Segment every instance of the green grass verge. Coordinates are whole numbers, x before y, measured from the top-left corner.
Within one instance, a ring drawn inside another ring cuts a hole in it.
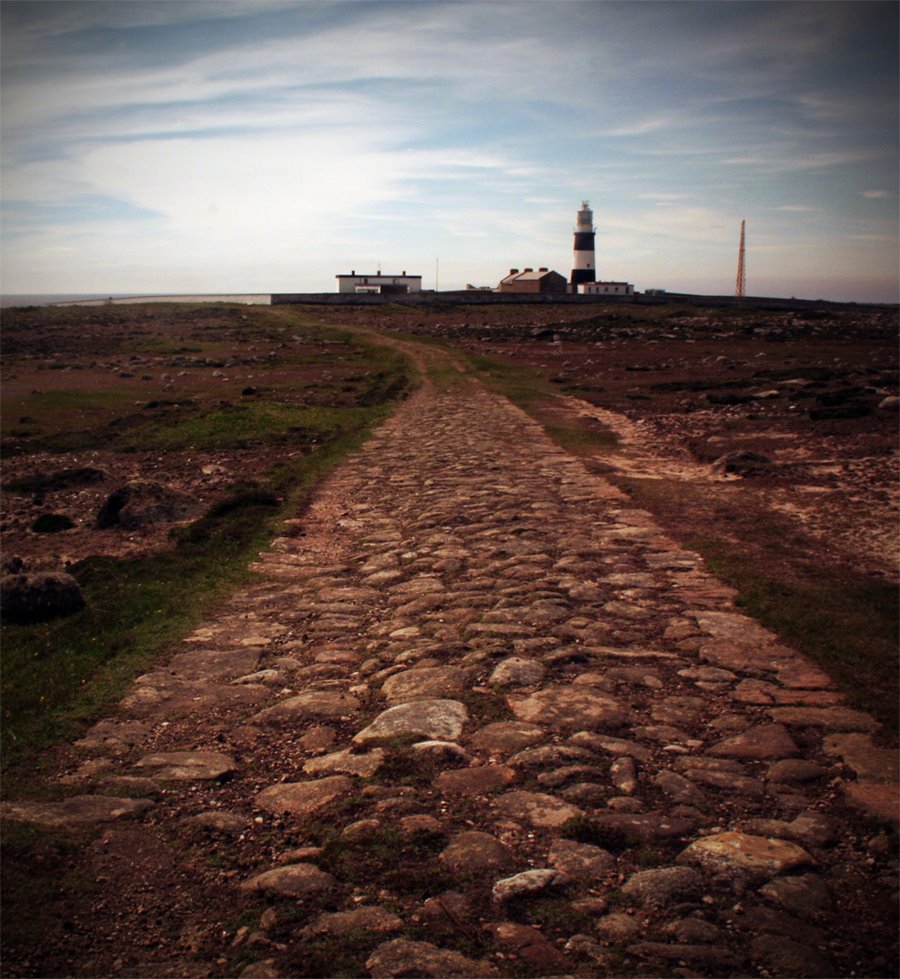
[[[495,357],[480,355],[469,355],[468,360],[474,372],[489,386],[506,397],[542,424],[548,435],[562,448],[576,455],[586,456],[613,449],[618,445],[618,436],[596,419],[585,416],[575,416],[570,412],[560,410],[559,394],[555,385],[534,368],[510,363]]]
[[[713,573],[739,591],[738,606],[790,644],[805,652],[833,678],[852,704],[871,713],[881,721],[887,732],[896,732],[900,720],[898,705],[897,638],[900,628],[896,587],[883,581],[865,577],[848,569],[822,568],[798,562],[775,569],[761,568],[747,561],[741,548],[719,538],[702,537],[687,541],[688,546],[700,553]]]
[[[120,698],[132,677],[149,669],[162,654],[200,622],[223,597],[252,578],[247,564],[272,540],[280,520],[301,510],[317,481],[350,451],[359,446],[370,430],[387,416],[394,402],[409,386],[409,364],[390,351],[390,368],[381,372],[376,386],[369,385],[359,398],[373,403],[338,409],[302,409],[289,413],[290,420],[303,419],[304,425],[288,434],[306,451],[282,462],[215,505],[203,518],[173,532],[173,546],[164,552],[136,558],[91,557],[79,563],[72,571],[83,587],[87,606],[73,617],[30,626],[3,624],[2,724],[1,735],[4,784],[24,793],[47,746],[73,737]],[[238,445],[244,430],[239,427],[204,433],[204,444]],[[373,348],[373,359],[384,358]]]
[[[895,586],[833,562],[823,565],[805,556],[809,543],[792,523],[741,497],[712,504],[702,488],[680,482],[618,478],[612,472],[606,475],[628,492],[638,505],[650,511],[677,541],[701,554],[714,574],[739,591],[738,606],[821,666],[855,706],[872,714],[883,724],[887,735],[898,730],[900,691],[897,663],[898,604]],[[594,419],[575,417],[554,407],[552,383],[536,370],[489,357],[471,356],[469,361],[484,381],[534,417],[558,445],[589,463],[617,447],[617,436]]]
[[[880,578],[836,562],[823,563],[810,557],[809,542],[794,524],[745,497],[738,486],[732,499],[722,498],[712,506],[702,487],[665,480],[614,479],[640,506],[650,511],[675,539],[701,555],[712,573],[739,592],[736,605],[822,667],[854,706],[873,714],[884,726],[887,737],[897,731],[900,697],[897,663],[897,640],[900,624],[896,587]]]

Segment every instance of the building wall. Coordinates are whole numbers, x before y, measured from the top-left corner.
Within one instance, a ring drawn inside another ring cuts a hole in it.
[[[622,282],[583,282],[578,285],[578,293],[586,295],[634,295],[634,285]]]
[[[421,276],[393,275],[358,275],[352,273],[348,275],[337,275],[339,293],[356,293],[361,287],[366,292],[370,291],[367,287],[379,288],[384,287],[383,291],[415,293],[421,291]]]
[[[535,294],[564,294],[567,290],[567,281],[563,276],[556,272],[543,269],[536,274],[530,268],[521,273],[512,272],[499,283],[498,291],[502,293]]]

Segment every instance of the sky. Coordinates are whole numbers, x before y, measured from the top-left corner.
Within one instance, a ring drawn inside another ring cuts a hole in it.
[[[423,288],[495,285],[510,267],[545,266],[570,275],[575,214],[585,199],[595,211],[598,278],[673,291],[734,294],[741,221],[745,219],[747,295],[898,302],[898,4],[894,2],[591,2],[441,2],[210,0],[1,2],[0,289],[5,293],[331,292],[338,272],[404,272],[423,275]]]

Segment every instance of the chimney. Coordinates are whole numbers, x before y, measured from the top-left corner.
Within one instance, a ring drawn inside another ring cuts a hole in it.
[[[401,274],[401,275],[405,277],[407,274],[406,270],[403,270]]]
[[[525,273],[529,273],[533,272],[533,268],[527,267],[524,270]]]
[[[545,267],[541,267],[540,269],[539,267],[539,272],[547,272],[549,268]]]
[[[516,268],[511,268],[509,272],[510,275],[514,275],[519,273],[519,270]]]

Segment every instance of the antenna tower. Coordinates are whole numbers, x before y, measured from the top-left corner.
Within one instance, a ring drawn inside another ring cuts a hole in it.
[[[745,276],[745,221],[742,219],[741,228],[738,263],[736,282],[736,297],[742,300],[745,295],[745,287],[746,283]]]

